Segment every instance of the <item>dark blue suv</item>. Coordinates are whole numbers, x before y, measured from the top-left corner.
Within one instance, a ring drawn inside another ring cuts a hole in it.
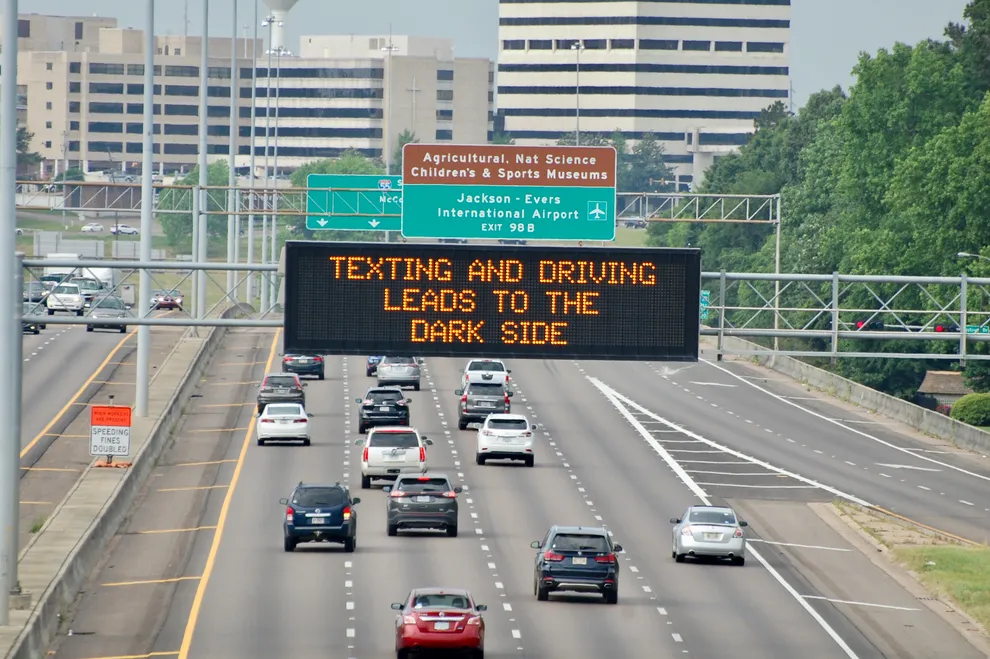
[[[534,541],[530,546],[539,551],[536,557],[534,579],[534,593],[539,601],[547,601],[551,592],[566,591],[600,593],[607,604],[617,604],[618,598],[619,562],[616,554],[622,551],[621,545],[614,543],[606,527],[575,527],[553,526],[548,531],[542,541]]]
[[[370,377],[376,374],[378,365],[383,357],[381,356],[368,356],[366,366],[366,376]]]
[[[292,552],[300,542],[326,542],[343,543],[345,552],[353,552],[356,546],[357,515],[354,506],[361,502],[359,498],[352,498],[347,488],[338,482],[332,485],[305,484],[300,482],[294,489],[290,497],[281,499],[280,504],[287,506],[283,523],[284,547],[285,552]]]

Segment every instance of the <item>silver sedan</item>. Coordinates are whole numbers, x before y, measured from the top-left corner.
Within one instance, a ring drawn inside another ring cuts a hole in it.
[[[669,521],[674,525],[672,531],[672,557],[678,562],[683,562],[686,557],[703,557],[726,558],[741,566],[745,563],[746,536],[743,529],[747,526],[747,522],[740,520],[732,509],[727,507],[707,506],[690,506],[680,518],[673,518]]]

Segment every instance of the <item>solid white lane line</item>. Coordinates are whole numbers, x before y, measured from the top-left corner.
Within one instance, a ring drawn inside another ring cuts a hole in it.
[[[773,472],[745,472],[741,473],[731,472],[707,471],[699,470],[686,470],[688,473],[725,476],[769,476],[778,477],[779,475]]]
[[[708,486],[713,486],[731,488],[769,489],[818,489],[818,485],[752,485],[746,484],[724,483],[698,482],[699,485]]]
[[[804,595],[802,599],[812,600],[827,601],[834,604],[839,604],[896,610],[905,611],[921,611],[922,609],[889,605],[878,604],[829,598],[822,596],[818,596]]]
[[[772,545],[821,550],[837,551],[842,552],[849,552],[853,549],[810,545],[773,541],[758,539],[747,539],[747,543],[754,542]]]
[[[711,501],[695,481],[683,469],[671,455],[650,434],[618,398],[619,394],[597,379],[587,378],[603,393],[620,413],[654,449],[681,480],[704,504],[711,505]],[[775,570],[757,550],[748,544],[747,549],[770,574],[828,634],[849,659],[860,659],[852,649],[821,615]]]
[[[512,637],[515,639],[519,639],[521,638],[521,634],[520,630],[516,629],[513,629],[511,633],[512,633]]]

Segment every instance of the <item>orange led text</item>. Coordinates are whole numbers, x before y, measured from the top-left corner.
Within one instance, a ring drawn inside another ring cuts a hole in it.
[[[484,321],[460,320],[438,321],[431,321],[416,319],[411,321],[411,341],[418,343],[485,343],[480,331],[484,325]]]
[[[468,289],[461,290],[443,289],[436,291],[431,289],[405,288],[398,292],[394,292],[389,288],[384,289],[384,310],[389,311],[422,312],[429,311],[452,313],[456,312],[471,313],[477,309],[476,295],[475,291]]]
[[[649,262],[636,262],[630,263],[614,261],[601,262],[583,261],[562,261],[540,260],[539,265],[539,282],[547,284],[594,284],[623,285],[627,284],[653,286],[657,284],[655,263]]]
[[[595,291],[577,291],[572,294],[565,291],[546,291],[546,295],[550,298],[551,306],[551,313],[555,314],[560,313],[566,315],[571,313],[579,315],[599,315],[599,310],[593,307],[593,302],[599,297],[600,293]]]

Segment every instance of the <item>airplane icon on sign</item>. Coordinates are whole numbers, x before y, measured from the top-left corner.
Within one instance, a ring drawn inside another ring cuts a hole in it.
[[[588,213],[589,219],[594,220],[604,220],[607,215],[607,205],[602,202],[589,202],[588,205],[589,208]]]

